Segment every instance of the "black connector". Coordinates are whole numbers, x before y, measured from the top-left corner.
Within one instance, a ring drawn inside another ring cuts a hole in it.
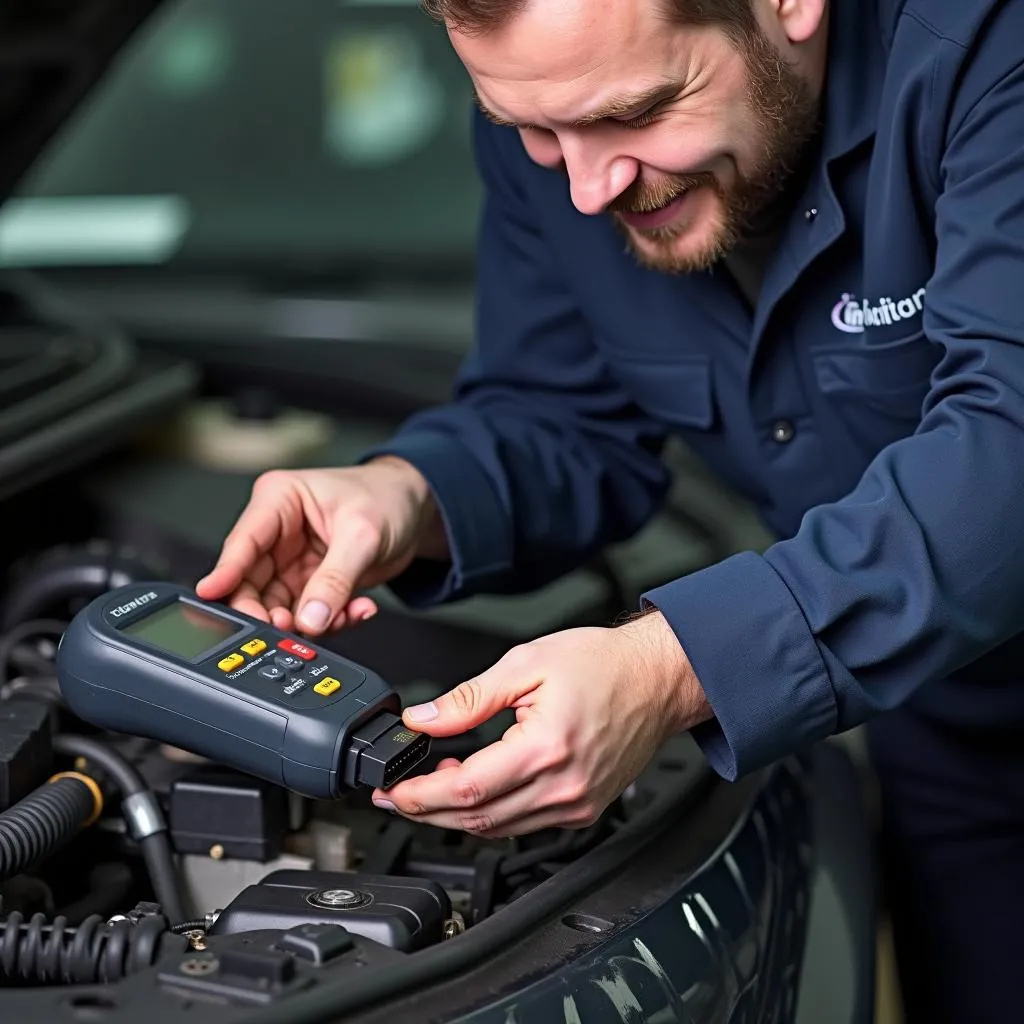
[[[414,732],[406,727],[400,718],[388,712],[380,712],[352,734],[349,749],[355,756],[354,782],[371,787],[386,789],[396,783],[427,757],[430,749],[430,738],[426,734]]]

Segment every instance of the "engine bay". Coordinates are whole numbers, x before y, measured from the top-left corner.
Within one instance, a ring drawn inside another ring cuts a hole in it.
[[[153,573],[144,560],[100,543],[54,549],[22,559],[6,583],[0,615],[0,979],[5,1005],[13,990],[75,992],[67,1012],[98,998],[90,987],[117,985],[118,1005],[128,1015],[134,991],[171,993],[183,1007],[197,1000],[239,1006],[271,1005],[307,988],[323,973],[402,963],[418,952],[442,946],[496,916],[604,841],[653,800],[655,790],[638,783],[588,830],[544,832],[517,840],[489,841],[412,823],[372,806],[368,789],[353,790],[334,800],[315,800],[164,743],[96,730],[74,716],[63,700],[53,667],[58,641],[75,613],[102,592]],[[458,737],[435,743],[423,771],[445,756],[466,757],[481,737]],[[670,757],[651,770],[672,772]]]

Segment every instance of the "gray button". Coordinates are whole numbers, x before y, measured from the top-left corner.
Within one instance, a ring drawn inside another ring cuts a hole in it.
[[[285,678],[285,673],[283,669],[275,665],[268,665],[259,670],[259,675],[262,677],[272,681],[277,681]]]
[[[299,671],[305,667],[305,663],[300,659],[290,655],[282,655],[275,658],[275,664],[284,671],[291,672]]]
[[[779,420],[772,426],[772,437],[774,441],[781,444],[785,444],[792,440],[795,435],[795,429],[792,423],[787,420]]]

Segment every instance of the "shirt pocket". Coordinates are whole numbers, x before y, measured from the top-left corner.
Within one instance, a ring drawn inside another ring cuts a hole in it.
[[[710,430],[715,424],[716,410],[713,394],[711,358],[706,356],[689,356],[678,358],[666,359],[634,357],[616,359],[613,369],[614,375],[640,408],[655,419],[671,426],[702,431]]]
[[[917,332],[883,345],[814,350],[811,355],[817,386],[825,397],[838,403],[850,402],[854,410],[871,410],[893,423],[914,428],[921,418],[923,402],[931,387],[931,375],[942,354],[941,348],[928,340],[923,331]]]

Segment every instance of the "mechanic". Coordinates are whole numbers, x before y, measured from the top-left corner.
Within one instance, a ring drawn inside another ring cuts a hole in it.
[[[644,611],[615,626],[567,630],[516,648],[485,673],[404,716],[409,725],[438,736],[460,733],[511,706],[518,720],[501,742],[374,796],[379,804],[419,821],[495,837],[590,823],[637,775],[669,733],[690,729],[713,767],[728,780],[866,721],[883,794],[884,851],[908,1021],[999,1021],[1024,991],[1016,959],[1024,884],[1024,686],[1021,681],[1024,568],[1024,0],[427,0],[469,72],[477,94],[476,153],[486,193],[479,247],[477,340],[449,405],[420,414],[354,467],[264,475],[198,593],[313,635],[362,621],[376,610],[364,589],[387,582],[411,606],[540,586],[643,527],[662,504],[669,482],[658,452],[670,432],[755,503],[780,540],[763,553],[743,552],[643,595]]]

